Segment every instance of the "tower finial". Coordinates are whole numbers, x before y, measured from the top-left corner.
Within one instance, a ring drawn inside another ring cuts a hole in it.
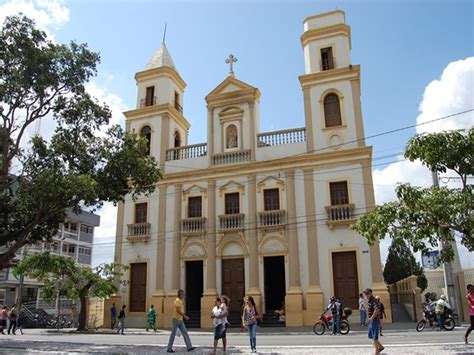
[[[165,44],[166,34],[167,26],[167,22],[165,22],[165,26],[164,31],[162,43]]]

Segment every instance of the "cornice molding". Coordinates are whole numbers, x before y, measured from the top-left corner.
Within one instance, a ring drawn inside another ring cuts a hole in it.
[[[316,40],[335,35],[335,34],[339,34],[347,36],[349,40],[349,46],[351,50],[351,33],[350,26],[343,24],[336,24],[334,25],[327,26],[320,28],[316,28],[305,31],[301,37],[301,42],[302,46],[307,45],[309,41]]]
[[[135,75],[135,80],[139,83],[149,79],[153,79],[158,77],[163,76],[170,78],[177,84],[180,89],[184,91],[186,84],[185,82],[178,73],[175,69],[168,67],[158,67],[160,68],[155,68],[143,71],[137,72]]]

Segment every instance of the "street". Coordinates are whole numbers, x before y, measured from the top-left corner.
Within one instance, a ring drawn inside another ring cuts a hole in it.
[[[14,354],[135,354],[152,354],[165,352],[168,339],[169,331],[162,330],[155,333],[148,333],[138,329],[130,329],[125,335],[121,335],[101,332],[88,334],[77,334],[66,332],[57,333],[53,330],[35,329],[25,329],[25,335],[7,335],[0,337],[0,352]],[[273,331],[267,329],[257,334],[257,345],[258,353],[267,354],[372,354],[373,350],[365,332],[361,330],[357,331],[351,331],[347,336],[331,336],[327,334],[318,336],[308,331],[295,331],[280,329]],[[430,330],[418,333],[413,329],[407,330],[386,330],[381,340],[386,349],[382,354],[474,354],[474,345],[464,345],[462,341],[466,327],[459,327],[451,332],[437,332]],[[211,332],[199,331],[189,331],[195,349],[194,354],[207,354],[211,353],[212,336]],[[228,353],[250,353],[247,334],[233,331],[227,334],[229,346]],[[187,353],[184,344],[182,337],[176,337],[174,350],[178,353]],[[221,348],[218,353],[223,353]]]

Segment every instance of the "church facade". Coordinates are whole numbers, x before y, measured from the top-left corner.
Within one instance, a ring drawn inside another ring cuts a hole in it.
[[[118,208],[115,261],[130,266],[123,278],[128,280],[121,289],[121,300],[128,308],[127,324],[141,326],[148,307],[153,304],[157,311],[160,326],[169,327],[177,290],[181,288],[186,291],[186,313],[201,327],[211,327],[210,311],[217,295],[225,294],[231,298],[231,313],[239,314],[243,295],[253,295],[262,314],[270,313],[286,304],[286,326],[312,325],[333,294],[358,315],[358,294],[369,286],[389,306],[389,297],[382,278],[379,244],[370,245],[348,227],[375,205],[371,171],[372,147],[365,144],[360,96],[360,66],[351,64],[351,33],[342,10],[306,17],[301,38],[304,53],[305,71],[299,78],[303,94],[305,126],[272,132],[261,132],[259,125],[259,89],[235,78],[232,71],[205,99],[207,103],[207,143],[187,144],[190,125],[183,113],[183,100],[186,84],[179,74],[165,45],[161,46],[144,69],[136,74],[137,90],[136,109],[125,112],[127,129],[147,138],[149,151],[159,162],[163,175],[154,193],[134,200],[127,198]],[[231,55],[227,61],[231,66],[235,60]]]

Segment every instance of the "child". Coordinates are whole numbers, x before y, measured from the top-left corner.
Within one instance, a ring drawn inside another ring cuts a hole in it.
[[[156,310],[155,310],[153,305],[152,304],[147,314],[147,324],[146,331],[148,331],[150,327],[151,328],[156,332]]]

